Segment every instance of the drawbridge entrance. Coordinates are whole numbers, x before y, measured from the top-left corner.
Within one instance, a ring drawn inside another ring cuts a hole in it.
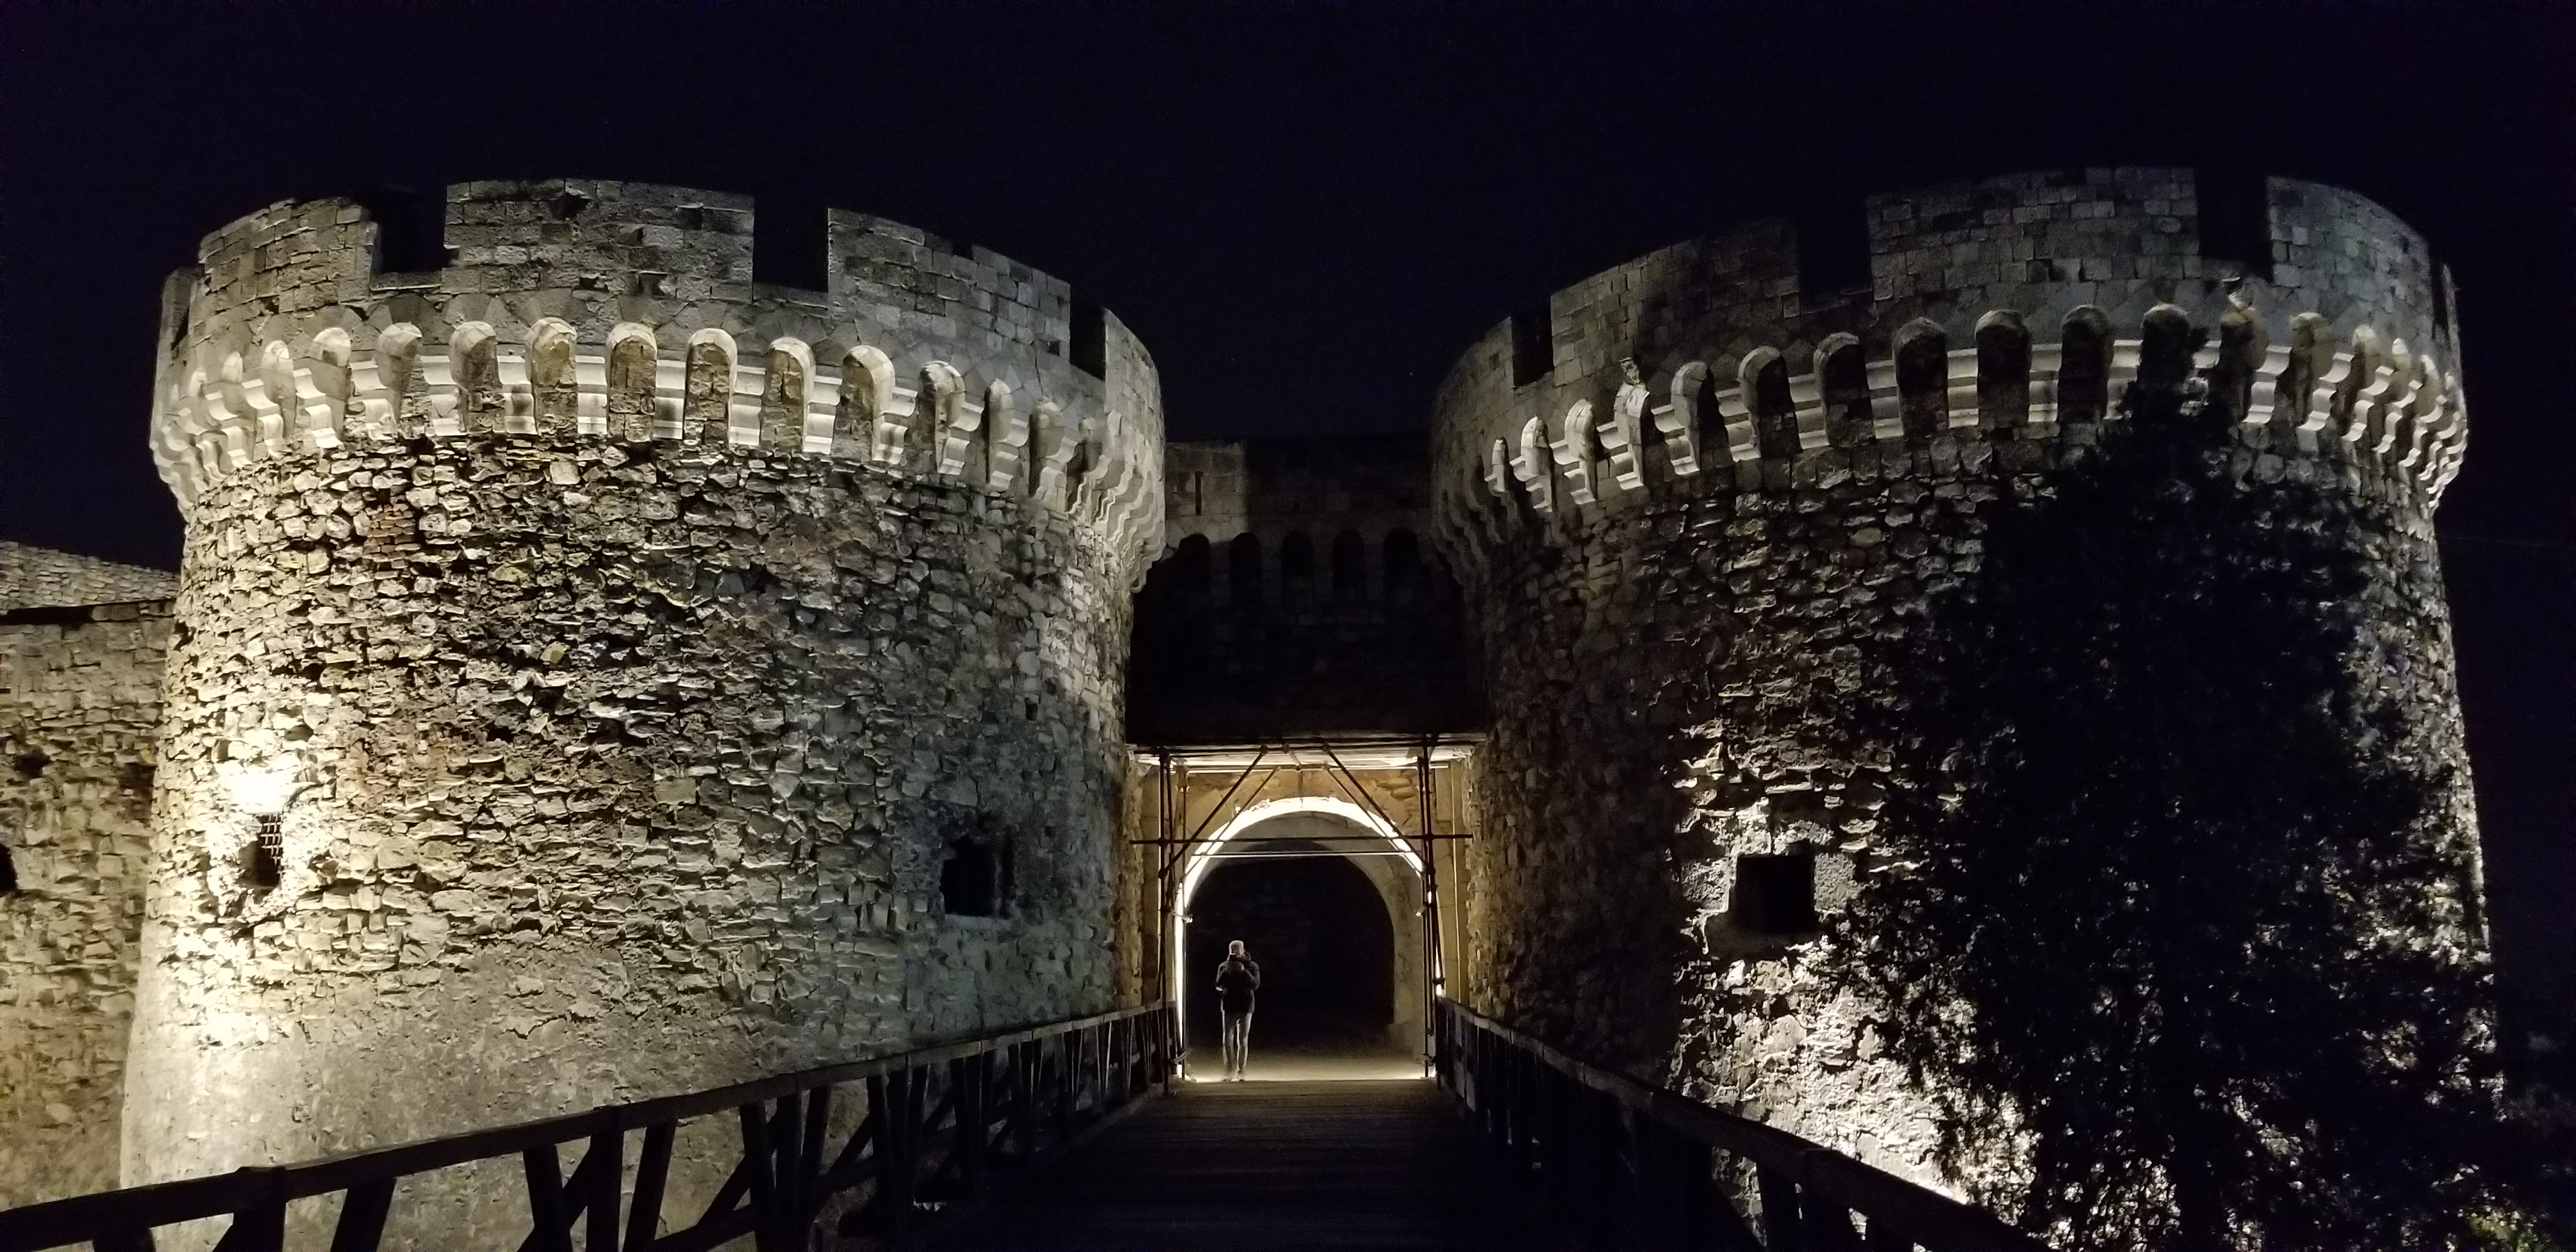
[[[1208,747],[1154,747],[1138,752],[1153,781],[1149,810],[1133,841],[1138,882],[1152,893],[1133,909],[1142,998],[1171,1000],[1179,1007],[1187,1077],[1212,1074],[1218,1017],[1210,986],[1230,940],[1243,940],[1265,979],[1254,1021],[1253,1078],[1388,1077],[1427,1073],[1432,1015],[1460,928],[1458,910],[1442,901],[1442,869],[1456,870],[1455,844],[1468,839],[1463,779],[1473,740],[1435,736],[1414,740],[1322,739]]]

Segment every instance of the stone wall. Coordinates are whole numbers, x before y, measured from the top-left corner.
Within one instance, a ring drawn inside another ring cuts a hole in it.
[[[34,608],[167,601],[176,594],[176,576],[164,571],[10,542],[0,542],[0,612]]]
[[[2270,186],[2271,274],[2200,255],[2191,176],[2181,171],[2073,171],[1872,199],[1872,289],[1802,292],[1794,238],[1778,223],[1663,250],[1556,295],[1548,328],[1497,326],[1452,370],[1439,397],[1437,482],[1444,541],[1463,576],[1496,723],[1474,766],[1480,827],[1466,921],[1478,952],[1466,998],[1567,1047],[1937,1185],[1932,1107],[1885,1055],[1867,1005],[1815,974],[1838,907],[1886,861],[1877,855],[1896,744],[1942,732],[1883,711],[1892,662],[1983,575],[1983,535],[2005,510],[2044,508],[2052,481],[2138,408],[2231,424],[2219,470],[2253,493],[2283,482],[2322,486],[2331,506],[2300,520],[2364,555],[2374,585],[2344,609],[2365,626],[2345,679],[2356,689],[2386,684],[2406,719],[2396,758],[2453,780],[2439,836],[2458,854],[2475,838],[2430,513],[2466,441],[2448,319],[2420,240],[2350,193],[2274,180]],[[1781,926],[1772,876],[1787,866],[1823,921]]]
[[[110,1187],[117,1183],[117,1147],[149,840],[148,822],[161,704],[160,679],[172,628],[166,601],[98,602],[137,592],[165,591],[169,575],[9,544],[0,558],[0,684],[0,1208]]]
[[[1389,437],[1178,444],[1166,455],[1166,546],[1140,594],[1129,712],[1131,737],[1146,743],[1246,742],[1296,734],[1436,733],[1480,727],[1484,716],[1468,656],[1456,581],[1427,539],[1428,449],[1419,438]]]
[[[438,275],[369,274],[372,222],[337,203],[278,206],[212,236],[173,323],[155,444],[189,522],[124,1148],[129,1183],[338,1151],[710,1085],[920,1041],[1093,1012],[1113,999],[1113,849],[1124,775],[1119,703],[1132,587],[1159,526],[1160,412],[1150,361],[1114,317],[1098,317],[1091,362],[1061,282],[875,219],[835,214],[832,290],[807,294],[748,283],[750,206],[736,197],[619,184],[537,183],[452,188],[447,240],[457,263]],[[396,1220],[504,1235],[506,1206],[478,1202],[499,1175],[426,1190]],[[701,1164],[674,1181],[674,1214],[714,1185]],[[987,879],[962,891],[952,859]]]

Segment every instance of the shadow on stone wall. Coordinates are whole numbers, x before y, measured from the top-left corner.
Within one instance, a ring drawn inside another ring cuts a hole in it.
[[[2442,629],[2429,533],[2411,534],[2346,491],[2289,482],[2247,488],[2220,412],[2168,395],[2165,410],[2105,427],[2105,447],[2043,491],[1989,511],[1980,573],[1887,641],[1855,715],[1882,721],[1896,759],[1880,863],[1844,920],[1827,975],[1880,1001],[1888,1046],[1941,1111],[1945,1168],[1975,1178],[2000,1144],[2025,1144],[2027,1166],[1981,1196],[2067,1248],[2452,1247],[2534,1182],[2542,1146],[2511,1121],[2493,1053],[2490,975],[2472,935],[2479,925],[2466,782],[2457,743],[2421,732],[2420,702],[2451,699],[2447,671],[2419,663]]]

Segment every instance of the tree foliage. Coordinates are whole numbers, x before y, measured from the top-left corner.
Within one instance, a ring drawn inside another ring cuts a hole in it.
[[[1981,1197],[2069,1248],[2408,1248],[2474,1245],[2469,1215],[2493,1210],[2536,1148],[2501,1108],[2486,965],[2475,941],[2472,854],[2449,830],[2458,779],[2409,727],[2404,681],[2372,679],[2371,576],[2352,536],[2369,522],[2340,490],[2239,484],[2227,471],[2227,442],[2194,406],[2106,426],[2106,446],[2045,495],[1991,506],[1980,571],[1887,656],[1887,725],[1901,728],[1886,850],[1895,863],[1854,902],[1837,972],[1881,1001],[1891,1048],[1943,1107],[1945,1153],[1960,1163],[2014,1142],[2028,1166]]]

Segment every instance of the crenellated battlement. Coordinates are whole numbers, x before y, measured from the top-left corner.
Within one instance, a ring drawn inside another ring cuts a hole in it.
[[[1481,472],[1485,494],[1539,514],[1609,508],[1706,474],[1751,485],[1792,483],[1801,457],[1834,449],[1925,448],[1936,439],[1976,433],[1998,440],[2046,443],[2079,437],[2070,430],[2126,418],[2132,401],[2157,390],[2199,389],[2219,401],[2250,451],[2350,465],[2364,486],[2406,491],[2428,511],[2457,471],[2467,445],[2466,409],[2458,378],[2427,353],[2363,326],[2338,345],[2315,314],[2294,319],[2295,342],[2276,345],[2230,335],[2209,343],[2181,309],[2159,304],[2132,338],[2109,338],[2100,312],[2087,306],[2069,315],[2058,342],[2033,344],[2019,315],[2000,309],[1981,317],[1974,347],[1950,348],[1936,323],[1902,327],[1894,356],[1865,362],[1856,336],[1834,334],[1808,352],[1806,372],[1790,374],[1786,354],[1765,346],[1730,361],[1686,361],[1658,386],[1623,384],[1606,413],[1579,399],[1555,418],[1533,413],[1513,432],[1488,438]]]
[[[752,281],[752,204],[742,197],[628,183],[464,183],[449,189],[445,229],[450,265],[429,274],[377,270],[378,222],[345,200],[271,206],[206,237],[199,267],[172,278],[151,446],[163,476],[186,509],[213,484],[255,461],[414,441],[543,437],[677,445],[705,456],[822,457],[856,469],[1021,498],[1097,532],[1137,573],[1160,542],[1160,400],[1151,358],[1114,315],[1075,307],[1066,284],[982,249],[957,250],[920,230],[838,210],[828,216],[830,290],[802,291]]]
[[[2232,240],[2201,210],[2190,170],[2093,170],[2011,176],[1868,200],[1869,281],[1836,286],[1801,275],[1795,225],[1772,221],[1660,250],[1557,293],[1546,313],[1497,326],[1457,363],[1441,388],[1437,438],[1445,539],[1470,549],[1503,537],[1515,513],[1556,519],[1556,530],[1659,497],[1712,490],[1790,490],[1826,474],[1902,477],[1958,452],[1962,440],[2024,449],[2009,460],[2024,469],[2083,444],[2156,391],[2206,396],[2201,412],[2234,424],[2248,474],[2330,477],[2428,515],[2460,465],[2468,434],[2448,289],[2422,242],[2376,204],[2341,190],[2269,179],[2257,228],[2240,223]]]

